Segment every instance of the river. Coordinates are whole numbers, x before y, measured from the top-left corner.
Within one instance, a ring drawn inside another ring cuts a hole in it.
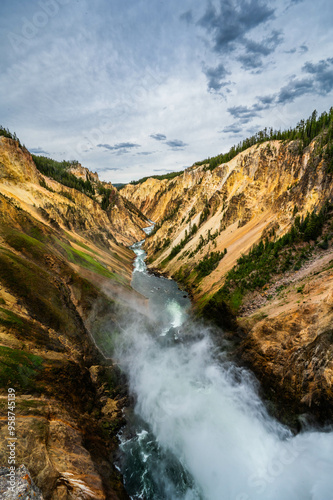
[[[135,399],[135,408],[127,414],[128,425],[120,433],[120,457],[117,465],[124,477],[125,486],[132,499],[157,500],[333,500],[333,432],[308,429],[294,436],[290,430],[269,416],[258,395],[256,381],[249,372],[230,363],[220,348],[215,347],[209,329],[192,319],[190,300],[174,281],[148,274],[144,260],[146,256],[141,241],[132,247],[137,256],[133,273],[132,287],[149,299],[149,317],[134,315],[122,319],[122,331],[116,349],[116,355],[129,380],[130,391]]]

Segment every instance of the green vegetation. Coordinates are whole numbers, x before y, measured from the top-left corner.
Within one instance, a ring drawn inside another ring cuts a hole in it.
[[[207,220],[208,217],[210,213],[210,208],[206,201],[206,204],[203,210],[200,215],[199,222],[199,228],[202,225],[205,220]]]
[[[327,250],[329,245],[328,240],[329,242],[329,237],[327,233],[324,238],[324,240],[322,240],[322,241],[318,243],[318,247],[324,250]]]
[[[44,178],[40,179],[40,182],[39,180],[40,186],[41,186],[51,192],[55,192],[52,188],[48,186],[44,179],[42,179]]]
[[[64,242],[57,239],[57,243],[62,251],[63,254],[69,261],[104,277],[123,284],[126,284],[126,279],[116,273],[112,272],[92,256],[80,250],[76,249],[70,245]],[[86,248],[91,251],[87,246]]]
[[[3,387],[12,387],[16,390],[36,390],[36,385],[35,378],[42,369],[43,359],[40,357],[21,350],[12,349],[8,347],[0,346],[0,377]]]
[[[195,267],[195,269],[198,273],[198,278],[202,278],[210,274],[218,265],[221,259],[223,258],[226,253],[226,249],[222,252],[217,251],[215,252],[211,252],[210,254],[206,254],[199,264]]]
[[[70,233],[66,232],[66,236],[70,241],[87,250],[92,253],[94,253],[92,249],[87,245],[78,240],[71,235]]]
[[[18,207],[13,200],[5,196],[0,193],[0,210],[2,213],[2,218],[0,226],[0,234],[9,245],[20,251],[24,248],[35,246],[39,246],[38,243],[44,243],[53,241],[50,235],[53,232],[48,227],[42,224]],[[13,218],[9,215],[8,205],[15,209],[16,213],[15,225],[13,222]],[[24,228],[24,231],[19,231],[18,229],[14,229],[14,226]]]
[[[111,279],[115,279],[115,274],[110,271],[99,262],[91,256],[84,252],[76,249],[70,245],[59,240],[57,240],[58,243],[65,252],[65,255],[68,260],[98,274]]]
[[[162,241],[163,240],[159,240],[157,244],[154,249],[154,253],[156,253],[160,251],[165,249],[166,248],[171,245],[171,241],[170,238],[167,238]]]
[[[201,250],[201,248],[202,248],[211,241],[214,241],[217,237],[219,233],[217,229],[214,233],[211,233],[211,232],[210,228],[207,233],[207,238],[203,238],[202,234],[201,236],[200,234],[199,242],[196,248],[189,254],[189,258],[193,257],[197,252]],[[226,254],[226,249],[224,251]],[[216,246],[216,242],[214,242],[215,244]]]
[[[18,142],[21,147],[21,145],[20,141],[18,138],[15,132],[13,133],[10,132],[8,128],[4,128],[3,126],[0,126],[0,136],[3,136],[7,138],[12,139]]]
[[[74,203],[75,203],[75,200],[72,195],[68,192],[62,190],[62,191],[59,192],[59,194],[68,199]]]
[[[160,222],[155,223],[154,227],[150,234],[146,236],[148,237],[148,238],[153,236],[161,227],[164,223],[165,222],[173,218],[177,213],[182,202],[182,200],[177,200],[174,206],[170,208],[166,215],[164,217]]]
[[[113,190],[109,188],[106,188],[102,185],[98,187],[98,193],[103,196],[101,204],[101,208],[104,210],[108,210],[106,209],[110,207],[112,208],[116,202],[118,197],[117,193]]]
[[[29,218],[21,219],[21,224],[29,234],[27,234],[16,229],[9,228],[8,226],[3,225],[0,232],[1,235],[7,244],[23,256],[33,260],[40,265],[46,262],[47,257],[52,251],[49,245],[53,245],[53,239],[46,234],[43,234],[39,228],[31,224]]]
[[[289,232],[275,241],[269,241],[268,238],[254,246],[247,255],[243,255],[238,259],[237,264],[227,274],[224,284],[203,309],[204,314],[218,308],[223,302],[231,308],[232,312],[236,314],[246,293],[261,289],[272,280],[273,276],[287,271],[300,269],[303,261],[308,259],[312,251],[312,247],[308,242],[317,238],[321,235],[324,224],[332,215],[332,206],[327,202],[318,214],[314,211],[306,216],[303,220],[298,216]]]
[[[327,173],[333,173],[333,149],[332,130],[330,130],[330,137],[327,139],[330,139],[330,142],[327,143],[327,146],[325,152],[324,157],[327,163]]]
[[[304,148],[309,145],[312,140],[320,134],[320,137],[316,154],[326,162],[326,172],[333,175],[333,108],[331,108],[328,113],[324,112],[318,118],[316,110],[307,120],[301,120],[296,127],[283,131],[278,131],[266,128],[253,136],[244,140],[237,145],[232,147],[228,153],[218,155],[214,157],[195,163],[195,165],[208,165],[206,168],[213,171],[218,165],[228,162],[238,154],[255,144],[259,144],[270,140],[295,141],[299,141],[299,152],[302,153]],[[183,200],[178,200],[162,220],[155,224],[154,230],[148,237],[154,235],[167,220],[171,220],[177,213]],[[205,206],[200,215],[199,222],[199,227],[208,219],[212,208],[206,199]],[[176,172],[163,176],[154,176],[154,178],[172,178],[182,174],[182,172]],[[187,223],[196,211],[193,207],[186,221]],[[132,184],[138,184],[145,181],[148,177],[136,181],[132,181]],[[270,144],[268,143],[266,149],[267,154],[272,153]],[[295,206],[294,211],[294,217],[299,209]],[[204,244],[201,240],[201,246],[195,250],[196,253]],[[182,223],[186,220],[184,217]],[[295,186],[294,184],[290,189]]]
[[[186,223],[190,222],[190,221],[195,214],[196,212],[195,206],[194,208],[193,206],[188,214],[188,217],[186,221]],[[185,221],[185,218],[184,219]]]
[[[179,176],[183,174],[185,172],[183,171],[179,171],[177,172],[173,172],[161,175],[157,175],[147,176],[140,179],[136,181],[131,181],[130,184],[135,185],[137,185],[143,183],[150,178],[153,178],[158,180],[162,180],[166,179],[169,180]],[[124,185],[121,187],[118,188],[121,189],[125,186]]]
[[[5,326],[10,326],[14,325],[19,326],[23,326],[23,322],[21,318],[11,311],[8,310],[4,308],[0,307],[0,324],[4,325]]]
[[[333,173],[333,108],[330,108],[329,112],[324,112],[318,117],[316,109],[307,120],[301,120],[294,128],[290,128],[283,131],[267,127],[248,138],[242,141],[238,145],[232,146],[227,153],[217,155],[217,156],[196,162],[194,165],[208,165],[207,169],[214,170],[217,166],[228,162],[241,152],[256,144],[263,143],[267,141],[274,140],[291,141],[298,140],[300,154],[304,147],[308,146],[313,139],[323,132],[321,147],[325,146],[325,151],[323,155],[328,164],[327,169],[328,173]],[[137,181],[130,181],[135,185],[145,182],[148,178],[163,179],[171,179],[184,173],[183,172],[175,172],[163,175],[145,177]],[[268,153],[271,147],[268,144]]]
[[[27,308],[32,318],[36,319],[42,323],[58,331],[66,331],[69,336],[76,335],[77,329],[77,318],[71,309],[67,307],[68,295],[67,287],[57,279],[52,277],[50,273],[42,269],[40,263],[38,265],[24,258],[18,256],[7,250],[0,248],[0,279],[3,285],[19,298]]]
[[[276,140],[289,141],[298,140],[300,153],[302,152],[304,147],[308,146],[313,139],[318,135],[322,133],[321,147],[326,146],[324,157],[328,163],[327,171],[333,174],[333,108],[330,108],[329,112],[324,112],[318,118],[317,111],[314,111],[310,117],[306,120],[302,120],[297,124],[295,128],[290,128],[284,131],[265,128],[254,135],[240,142],[237,146],[233,146],[228,153],[218,155],[195,163],[195,165],[208,165],[208,170],[214,170],[217,166],[228,162],[241,152],[256,144],[259,144],[271,140]]]
[[[181,240],[179,244],[173,247],[169,255],[166,259],[163,260],[162,264],[166,264],[167,262],[171,260],[184,248],[187,243],[193,236],[197,231],[198,229],[195,223],[194,225],[189,227],[189,231],[188,233],[186,229],[185,231],[185,235],[183,239]]]
[[[183,200],[177,200],[177,201],[174,206],[169,210],[161,222],[161,226],[165,221],[167,221],[173,218],[177,213],[181,205],[182,201]]]
[[[127,199],[123,197],[122,202],[123,202],[126,209],[135,214],[140,218],[144,220],[148,223],[148,225],[150,224],[149,220],[134,204]]]
[[[14,229],[8,229],[4,232],[4,236],[6,243],[16,250],[32,257],[37,261],[41,261],[45,257],[46,249],[45,244],[33,237],[21,232]]]
[[[51,349],[53,348],[60,352],[61,352],[66,348],[57,340],[50,337],[48,330],[35,322],[24,317],[20,316],[9,310],[4,308],[0,308],[0,323],[3,327],[17,338],[21,340],[23,348],[26,341],[32,341],[35,346],[41,345],[45,347],[46,346]]]
[[[110,329],[105,328],[102,323],[99,328],[94,328],[94,339],[100,350],[101,349],[105,356],[108,357],[113,355],[118,342],[121,335],[119,331],[114,327]]]
[[[95,195],[95,191],[89,179],[85,181],[78,178],[74,175],[68,171],[69,168],[78,164],[78,161],[65,161],[59,162],[50,158],[42,156],[32,155],[32,157],[38,170],[43,174],[70,188],[73,188],[89,196]],[[44,188],[46,186],[42,184]]]

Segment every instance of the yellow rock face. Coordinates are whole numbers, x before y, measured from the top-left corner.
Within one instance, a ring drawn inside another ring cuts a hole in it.
[[[94,239],[94,233],[104,234],[104,240],[128,246],[143,238],[144,234],[141,228],[147,225],[146,220],[136,211],[131,209],[110,183],[101,183],[110,190],[114,201],[106,211],[101,208],[100,204],[75,189],[69,188],[57,182],[42,175],[37,169],[29,152],[19,147],[15,141],[0,136],[0,192],[15,200],[19,206],[40,220],[47,224],[53,221],[65,229],[73,230]],[[87,169],[78,164],[71,169],[71,173],[84,180],[89,177],[93,182],[99,182],[98,174],[90,174]],[[39,182],[43,180],[49,189],[42,187]]]
[[[332,291],[333,287],[333,270],[326,264],[333,259],[333,251],[325,257],[316,261],[300,276],[300,280],[291,283],[283,292],[282,296],[258,310],[252,317],[242,318],[240,322],[246,334],[242,347],[243,357],[273,394],[274,398],[288,403],[291,411],[295,410],[310,411],[323,421],[330,420],[333,402],[333,339],[332,335],[333,313]],[[296,292],[302,284],[302,294]]]
[[[25,182],[38,183],[38,173],[31,156],[27,150],[18,147],[17,142],[7,138],[0,136],[0,150],[1,154],[0,159],[0,181],[6,184],[12,182]]]
[[[148,179],[144,184],[127,186],[120,192],[139,206],[145,214],[160,225],[157,231],[145,244],[151,266],[177,278],[185,275],[187,287],[199,307],[223,285],[225,275],[236,263],[238,258],[266,236],[281,236],[291,227],[296,215],[304,216],[315,209],[319,210],[325,201],[333,198],[333,185],[326,173],[326,166],[316,152],[317,148],[315,139],[300,156],[297,143],[274,141],[254,146],[241,153],[228,163],[219,166],[211,172],[204,166],[193,166],[172,180]],[[281,407],[281,414],[310,411],[323,421],[330,419],[333,406],[333,339],[332,335],[333,309],[333,251],[331,243],[327,250],[318,252],[302,269],[280,277],[283,291],[270,298],[272,283],[259,292],[246,297],[241,318],[237,318],[240,336],[230,333],[240,343],[239,352],[244,362],[253,369],[265,388],[266,395]],[[228,253],[220,261],[218,267],[198,282],[194,268],[208,253],[226,249]],[[188,235],[195,223],[198,227],[197,231],[173,258],[168,258],[172,249]],[[208,233],[217,236],[209,239]],[[202,241],[201,249],[196,250]]]
[[[121,410],[126,403],[126,390],[118,379],[119,371],[105,361],[96,344],[107,336],[109,341],[115,331],[116,308],[126,308],[126,304],[136,303],[142,312],[146,300],[130,288],[134,253],[125,246],[144,237],[141,227],[147,225],[145,218],[133,207],[109,184],[105,186],[111,192],[112,202],[107,210],[102,210],[100,204],[79,192],[41,175],[37,169],[29,152],[21,148],[16,141],[0,137],[0,429],[0,463],[7,463],[7,390],[9,386],[15,388],[16,406],[17,465],[25,464],[44,497],[56,500],[65,499],[98,499],[127,498],[120,477],[112,465],[116,444],[115,436],[122,422]],[[86,170],[78,164],[71,172],[84,180],[88,174]],[[98,178],[88,175],[96,183]]]
[[[211,274],[203,279],[199,286],[192,289],[195,300],[218,290],[223,283],[223,278],[227,271],[231,269],[241,254],[246,252],[266,234],[273,229],[277,236],[282,236],[291,225],[297,209],[297,215],[304,215],[318,206],[332,193],[332,186],[327,183],[323,163],[316,158],[315,142],[311,143],[302,156],[299,155],[297,143],[284,144],[280,141],[271,141],[251,147],[238,155],[228,163],[218,166],[211,172],[204,166],[194,166],[185,170],[183,174],[171,180],[149,179],[140,185],[127,185],[120,193],[139,207],[149,218],[158,223],[166,219],[154,236],[148,239],[145,246],[152,266],[161,269],[172,277],[181,269],[188,272],[209,252],[227,249],[227,253],[218,266]],[[191,238],[178,255],[166,263],[162,264],[174,246],[178,245],[195,223],[199,228],[195,235]],[[205,243],[199,251],[192,255],[202,238],[207,241],[208,233],[213,234],[217,231],[218,235],[215,239]],[[206,207],[208,212],[203,222],[199,225],[200,219]]]

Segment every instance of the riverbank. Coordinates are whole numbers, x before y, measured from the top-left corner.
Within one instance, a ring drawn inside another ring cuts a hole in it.
[[[135,304],[137,312],[145,306],[146,300],[131,289],[130,284],[134,254],[121,243],[130,244],[144,234],[139,224],[145,225],[147,220],[117,195],[118,206],[102,208],[100,194],[94,198],[43,175],[38,170],[29,152],[16,141],[0,137],[1,180],[0,184],[0,463],[8,465],[8,390],[15,391],[15,467],[26,466],[36,486],[42,493],[45,500],[74,499],[128,499],[119,473],[113,464],[118,447],[117,434],[123,423],[122,408],[128,404],[126,380],[112,359],[112,348],[118,331],[117,318],[119,311],[129,311]],[[104,186],[96,174],[91,177],[88,170],[77,165],[73,173],[66,172],[73,184],[105,188],[110,195],[115,191],[111,185]],[[108,217],[117,212],[112,225]],[[121,221],[128,226],[122,232]],[[45,159],[59,167],[58,163]]]
[[[243,303],[236,314],[231,307],[218,293],[204,303],[196,297],[192,297],[193,307],[198,317],[206,318],[207,324],[212,321],[223,330],[223,334],[217,332],[215,336],[217,343],[225,337],[232,343],[233,361],[252,370],[262,385],[262,396],[266,401],[269,411],[282,422],[292,427],[295,432],[300,430],[302,422],[315,420],[318,425],[324,426],[332,424],[333,394],[333,371],[332,359],[333,355],[331,339],[332,310],[330,294],[333,287],[332,276],[333,249],[330,242],[331,236],[332,212],[330,208],[321,238],[317,243],[306,244],[301,242],[292,246],[287,252],[290,259],[294,258],[292,254],[303,255],[301,265],[274,276],[261,291],[243,292]],[[183,280],[182,285],[191,294],[193,287]],[[235,283],[231,282],[230,287],[235,287]]]
[[[332,465],[333,433],[307,429],[295,436],[268,413],[260,398],[258,384],[250,372],[232,362],[229,342],[215,344],[214,327],[192,317],[187,307],[179,302],[183,294],[172,280],[150,274],[144,264],[145,253],[140,242],[134,249],[137,255],[132,284],[150,300],[150,317],[126,316],[121,322],[122,334],[118,338],[116,354],[120,366],[128,378],[129,389],[134,401],[134,410],[127,413],[127,424],[120,434],[121,444],[118,465],[124,476],[125,487],[131,497],[152,500],[190,500],[232,498],[245,498],[249,500],[297,500],[314,491],[319,493],[312,498],[319,500],[327,497],[333,485],[330,472]],[[328,464],[323,473],[318,479],[317,462]],[[271,474],[276,465],[279,474]]]

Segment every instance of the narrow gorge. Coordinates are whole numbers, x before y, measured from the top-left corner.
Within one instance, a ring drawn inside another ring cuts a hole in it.
[[[302,139],[291,140],[291,133],[282,140],[263,140],[241,151],[225,164],[219,157],[196,164],[179,175],[169,179],[152,178],[125,186],[120,192],[156,223],[154,231],[147,239],[144,247],[148,255],[148,267],[174,279],[184,287],[192,297],[196,313],[215,322],[235,344],[238,358],[256,374],[266,391],[266,396],[276,407],[280,417],[310,412],[323,422],[331,419],[332,405],[332,270],[333,250],[331,242],[332,234],[332,199],[331,128],[326,128],[305,145]]]
[[[124,477],[124,484],[131,498],[143,498],[151,500],[177,499],[196,500],[228,498],[238,500],[289,500],[330,498],[332,483],[331,473],[333,462],[332,455],[333,433],[316,430],[304,425],[303,432],[296,434],[269,415],[258,394],[257,382],[251,373],[235,365],[228,355],[229,343],[226,339],[221,347],[216,345],[214,328],[192,317],[189,300],[173,281],[149,274],[144,264],[145,253],[140,243],[133,248],[137,255],[132,283],[135,289],[150,299],[150,319],[126,316],[121,319],[122,334],[117,343],[116,356],[128,377],[130,390],[135,396],[135,408],[127,413],[127,424],[120,433],[120,454],[118,465]]]
[[[17,485],[48,500],[100,499],[191,500],[330,500],[332,488],[333,332],[333,184],[333,109],[280,136],[261,135],[226,154],[199,162],[183,171],[136,181],[118,189],[76,162],[58,162],[42,156],[34,156],[7,132],[0,137],[0,402],[1,465],[7,464],[7,388],[15,389],[17,448]],[[0,493],[6,494],[5,468],[0,467]]]

